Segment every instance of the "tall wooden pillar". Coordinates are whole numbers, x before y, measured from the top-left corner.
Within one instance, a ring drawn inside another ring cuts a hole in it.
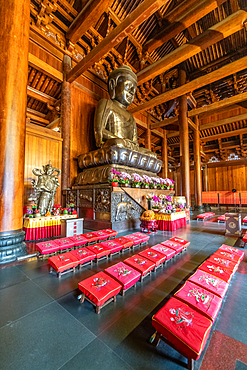
[[[151,150],[151,133],[150,124],[151,124],[150,120],[150,116],[148,114],[148,120],[146,133],[145,140],[145,148]]]
[[[62,144],[62,163],[61,184],[62,194],[70,187],[70,149],[71,115],[71,84],[66,81],[66,74],[70,71],[71,67],[71,59],[68,55],[64,55],[63,64],[64,79],[62,84],[61,101],[61,128],[63,141]],[[65,206],[65,196],[62,195],[62,202],[63,206]]]
[[[193,137],[193,142],[194,162],[194,172],[195,192],[195,210],[201,211],[203,210],[202,203],[202,187],[201,170],[201,166],[200,145],[200,137],[199,124],[199,120],[198,116],[195,117],[195,121],[196,129],[194,130]]]
[[[0,37],[0,47],[1,51],[0,56],[0,135],[1,149],[0,172],[0,184],[1,188],[0,205],[0,263],[4,263],[14,261],[19,256],[25,254],[25,234],[22,230],[23,224],[23,210],[25,147],[26,106],[27,96],[28,60],[29,33],[30,21],[30,2],[25,0],[11,0],[7,1],[1,1],[0,12],[0,22],[1,26]]]
[[[179,97],[179,124],[180,146],[180,168],[181,172],[180,173],[182,185],[182,195],[186,197],[186,201],[188,208],[190,205],[190,173],[189,150],[189,132],[187,114],[187,99],[186,95]],[[180,68],[179,73],[179,80],[180,86],[186,83],[186,72]]]
[[[167,145],[167,139],[166,130],[163,130],[164,136],[162,140],[162,153],[163,169],[162,174],[163,178],[167,178],[168,176],[168,162]]]

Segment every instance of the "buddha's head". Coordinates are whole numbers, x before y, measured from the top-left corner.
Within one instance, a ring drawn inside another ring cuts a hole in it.
[[[110,98],[115,100],[122,104],[126,109],[133,102],[135,94],[137,87],[137,77],[136,75],[129,66],[124,65],[119,68],[112,71],[109,76],[108,83],[108,89],[110,96]]]

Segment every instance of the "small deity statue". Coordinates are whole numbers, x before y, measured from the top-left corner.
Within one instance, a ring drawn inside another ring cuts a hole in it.
[[[41,216],[44,216],[47,212],[51,212],[53,208],[55,197],[57,187],[59,187],[58,177],[61,173],[61,170],[55,168],[51,166],[51,161],[49,161],[49,164],[43,166],[43,171],[38,168],[34,168],[32,171],[35,176],[39,176],[37,182],[32,178],[31,182],[34,188],[34,193],[30,196],[29,200],[34,200],[37,205],[40,212]]]
[[[128,106],[133,103],[135,94],[137,87],[137,77],[130,67],[123,64],[121,67],[112,71],[109,76],[108,83],[108,90],[111,100],[107,99],[101,99],[96,108],[94,123],[94,132],[96,141],[96,145],[98,148],[116,146],[130,149],[153,157],[157,157],[155,153],[145,148],[139,147],[137,136],[137,129],[135,120],[132,114],[127,111]]]

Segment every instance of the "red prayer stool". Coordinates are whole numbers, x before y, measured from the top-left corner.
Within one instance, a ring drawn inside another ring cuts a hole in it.
[[[190,244],[190,242],[178,237],[172,237],[174,238],[170,238],[169,241],[175,242],[180,244],[183,245],[184,248],[187,248]]]
[[[51,273],[54,269],[56,272],[58,277],[60,278],[63,272],[64,273],[71,272],[72,270],[75,271],[75,267],[77,267],[79,263],[77,257],[72,254],[71,255],[71,251],[66,253],[62,254],[51,257],[48,258],[48,262],[50,265],[50,271]]]
[[[85,247],[82,247],[82,248],[74,250],[73,249],[70,253],[77,258],[78,262],[78,267],[81,268],[82,266],[83,265],[92,264],[93,260],[96,258],[96,254],[92,252],[92,251]]]
[[[130,257],[123,261],[128,265],[141,273],[141,276],[140,281],[142,281],[144,277],[148,275],[148,274],[151,275],[151,271],[155,268],[155,263],[151,261],[146,258],[139,256],[141,255],[136,254],[136,255]]]
[[[217,316],[220,309],[223,300],[209,291],[189,281],[185,281],[187,282],[175,293],[174,297],[182,301],[199,312],[200,313],[208,318],[214,322]]]
[[[243,243],[247,243],[247,231],[242,238],[242,240],[245,242]]]
[[[36,243],[36,248],[42,256],[43,255],[51,254],[55,253],[59,251],[59,245],[53,240],[48,241],[39,243]]]
[[[108,240],[104,242],[99,243],[104,246],[105,246],[112,251],[110,253],[111,255],[116,254],[121,252],[119,251],[121,251],[123,247],[122,248],[122,244],[115,240]]]
[[[80,297],[80,302],[83,303],[85,299],[94,305],[96,309],[96,313],[99,314],[102,307],[113,301],[116,302],[116,295],[122,290],[122,285],[106,273],[102,271],[78,283],[78,288],[81,290],[82,294]]]
[[[203,220],[208,219],[215,215],[216,214],[211,212],[207,212],[202,214],[197,215],[197,220],[200,219],[198,220],[202,219]]]
[[[224,244],[217,250],[223,250],[230,253],[234,253],[240,256],[241,258],[241,262],[244,257],[244,252],[240,250],[237,248],[235,248]]]
[[[100,244],[96,244],[88,246],[87,245],[87,249],[88,249],[96,255],[96,257],[95,259],[96,263],[100,260],[105,258],[108,259],[108,257],[111,252],[111,250],[107,247],[99,243]]]
[[[225,222],[226,221],[225,214],[218,217],[218,223],[221,222]]]
[[[98,238],[98,237],[94,232],[91,232],[87,233],[81,234],[84,235],[82,236],[86,238],[88,245],[91,245],[97,242]]]
[[[238,267],[238,263],[230,261],[231,260],[226,259],[216,255],[211,255],[207,260],[207,261],[220,266],[231,271],[233,271],[233,273],[235,273]]]
[[[243,219],[243,223],[247,223],[247,217],[246,215]]]
[[[220,250],[218,250],[210,257],[215,256],[217,256],[221,258],[227,259],[235,263],[239,264],[241,261],[241,256],[237,254],[233,253],[230,253],[226,251],[222,250],[218,249]]]
[[[232,272],[234,271],[229,270],[218,265],[210,262],[211,261],[205,261],[204,263],[199,266],[198,270],[203,271],[212,275],[228,283],[228,285],[234,273]]]
[[[97,241],[102,242],[102,241],[106,241],[109,237],[109,233],[104,230],[100,230],[98,231],[94,231],[94,234],[97,235],[98,238]]]
[[[197,270],[188,280],[206,289],[216,295],[222,299],[223,299],[226,293],[229,286],[229,284],[222,280],[212,275],[200,270]]]
[[[175,250],[167,247],[162,244],[158,244],[150,248],[157,251],[162,254],[166,255],[166,260],[169,260],[173,258],[176,253]]]
[[[150,236],[145,234],[146,233],[139,232],[137,232],[131,235],[134,235],[140,238],[141,242],[141,246],[146,244],[147,242],[150,238]]]
[[[155,263],[155,271],[158,267],[162,266],[166,259],[166,255],[163,254],[153,249],[150,248],[138,253],[139,255],[148,259]]]
[[[124,237],[133,241],[133,248],[137,246],[144,246],[149,239],[151,237],[143,233],[139,232],[136,233],[130,234],[131,235],[127,235]]]
[[[142,232],[145,232],[149,234],[152,233],[157,233],[158,224],[156,220],[142,220],[140,226]]]
[[[71,239],[73,243],[74,241],[75,248],[77,248],[81,246],[86,246],[88,242],[88,241],[83,235],[83,234],[79,235],[76,235],[72,237],[69,237],[70,241]]]
[[[56,239],[56,244],[60,245],[59,246],[59,250],[62,251],[67,250],[65,249],[70,249],[74,248],[75,244],[73,240],[70,239],[72,238],[67,237],[66,238]]]
[[[180,244],[172,241],[171,240],[167,240],[167,241],[160,243],[163,245],[168,247],[169,248],[174,250],[176,255],[177,254],[178,254],[183,251],[184,248],[183,245]]]
[[[108,236],[108,239],[111,239],[117,236],[118,232],[111,229],[104,229],[104,232],[107,232]]]
[[[127,290],[133,286],[136,286],[137,281],[141,278],[141,273],[135,269],[132,268],[126,264],[122,262],[120,262],[104,270],[105,272],[111,276],[116,280],[122,285],[121,295],[123,296]]]
[[[209,335],[212,324],[213,322],[193,309],[186,304],[177,299],[172,297],[152,318],[152,324],[156,330],[156,333],[151,337],[154,339],[153,343],[156,347],[160,339],[164,341],[188,359],[188,368],[193,370],[193,361],[199,359],[200,356],[204,348]]]
[[[133,240],[125,238],[126,237],[117,237],[119,238],[115,238],[115,242],[116,241],[122,245],[122,252],[127,249],[130,249],[133,245],[134,241],[133,243]]]

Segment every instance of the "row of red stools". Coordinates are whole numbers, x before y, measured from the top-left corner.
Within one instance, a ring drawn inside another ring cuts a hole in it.
[[[82,293],[79,297],[81,304],[85,299],[94,305],[96,309],[96,313],[99,313],[102,307],[111,302],[116,300],[116,296],[120,293],[124,295],[125,291],[134,286],[138,281],[142,281],[144,277],[150,275],[152,271],[163,265],[165,261],[170,259],[184,250],[191,243],[180,238],[174,237],[169,240],[145,250],[126,259],[122,262],[120,262],[78,283],[78,286]]]
[[[71,237],[66,237],[47,241],[38,243],[36,243],[36,248],[40,255],[44,256],[45,255],[53,254],[58,253],[62,253],[66,250],[76,248],[83,246],[87,246],[92,244],[114,238],[118,233],[111,229],[106,229],[82,234]]]
[[[53,256],[48,258],[48,262],[50,266],[50,272],[56,271],[58,277],[61,277],[62,273],[65,273],[73,270],[74,272],[76,267],[80,268],[84,265],[88,264],[92,264],[93,261],[97,263],[99,260],[106,259],[111,256],[124,250],[144,245],[148,241],[150,237],[143,233],[138,232],[126,236],[113,239],[105,241],[92,245],[87,245],[87,247],[83,247],[83,246],[78,249],[72,250],[66,253],[61,254]]]
[[[216,318],[233,275],[244,256],[244,252],[232,247],[223,244],[220,248],[203,263],[199,266],[197,270],[164,306],[152,317],[152,323],[156,331],[151,338],[151,342],[156,346],[161,339],[167,343],[188,359],[188,368],[193,369],[193,361],[199,359],[207,340],[213,323]]]

